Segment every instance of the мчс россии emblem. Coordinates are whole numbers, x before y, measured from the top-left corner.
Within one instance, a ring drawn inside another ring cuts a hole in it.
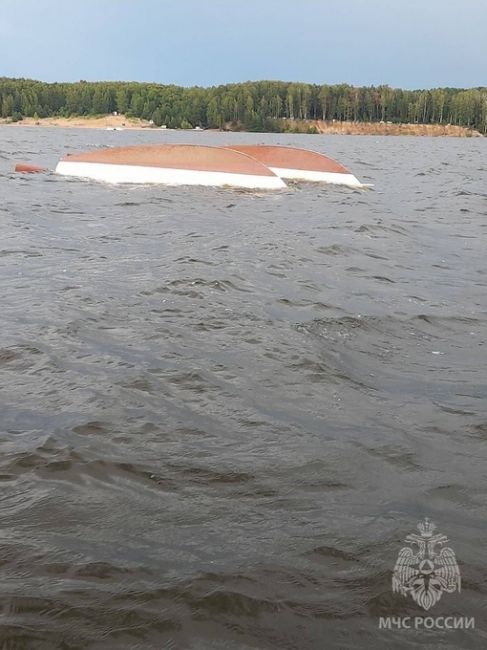
[[[413,547],[405,546],[399,552],[392,579],[392,587],[394,592],[398,592],[406,596],[410,594],[414,601],[426,610],[428,610],[439,601],[444,592],[449,593],[461,590],[461,578],[454,551],[449,547],[440,547],[448,542],[448,538],[441,534],[434,534],[436,526],[427,518],[416,526],[421,534],[412,533],[405,538],[405,542],[417,547],[416,554]]]

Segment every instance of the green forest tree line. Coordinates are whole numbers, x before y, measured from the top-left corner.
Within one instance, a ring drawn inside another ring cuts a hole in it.
[[[402,90],[383,85],[375,87],[356,87],[345,84],[327,85],[273,81],[244,82],[208,88],[124,82],[102,82],[48,83],[23,79],[0,78],[0,109],[2,117],[20,121],[23,117],[79,116],[98,115],[114,112],[153,121],[157,127],[164,124],[171,128],[239,128],[255,131],[273,131],[292,130],[295,120],[309,120],[440,124],[445,123],[469,127],[487,134],[487,88],[481,87],[473,89],[439,88],[428,90]]]

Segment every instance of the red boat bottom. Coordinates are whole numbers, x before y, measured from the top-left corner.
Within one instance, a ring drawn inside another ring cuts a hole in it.
[[[26,173],[36,173],[45,172],[49,170],[47,168],[35,165],[22,163],[20,163],[15,166],[15,172]]]

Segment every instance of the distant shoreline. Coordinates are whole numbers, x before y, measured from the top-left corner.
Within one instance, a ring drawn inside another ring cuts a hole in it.
[[[373,135],[448,137],[483,137],[480,132],[465,127],[447,124],[415,124],[383,122],[368,122],[334,121],[326,122],[319,120],[297,120],[287,122],[288,128],[281,134],[304,133],[312,133],[334,135]],[[161,127],[155,127],[151,122],[138,118],[129,118],[122,115],[106,115],[102,116],[55,117],[37,118],[27,117],[15,122],[7,118],[0,119],[0,125],[7,125],[18,128],[24,127],[88,128],[106,130],[151,130],[162,131]],[[225,130],[244,132],[244,130],[228,128]]]

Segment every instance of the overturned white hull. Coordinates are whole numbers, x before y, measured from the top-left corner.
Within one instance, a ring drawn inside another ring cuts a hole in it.
[[[281,189],[286,187],[284,181],[266,166],[245,153],[222,148],[196,145],[147,145],[98,150],[86,153],[67,156],[59,162],[55,170],[58,174],[118,184],[123,183],[150,184],[157,183],[173,185],[229,186],[253,189]]]
[[[128,183],[139,184],[195,185],[204,186],[229,186],[254,189],[279,189],[287,187],[282,179],[276,175],[267,176],[210,171],[176,169],[156,167],[82,162],[70,162],[60,161],[55,170],[58,174],[106,182],[116,184]]]

